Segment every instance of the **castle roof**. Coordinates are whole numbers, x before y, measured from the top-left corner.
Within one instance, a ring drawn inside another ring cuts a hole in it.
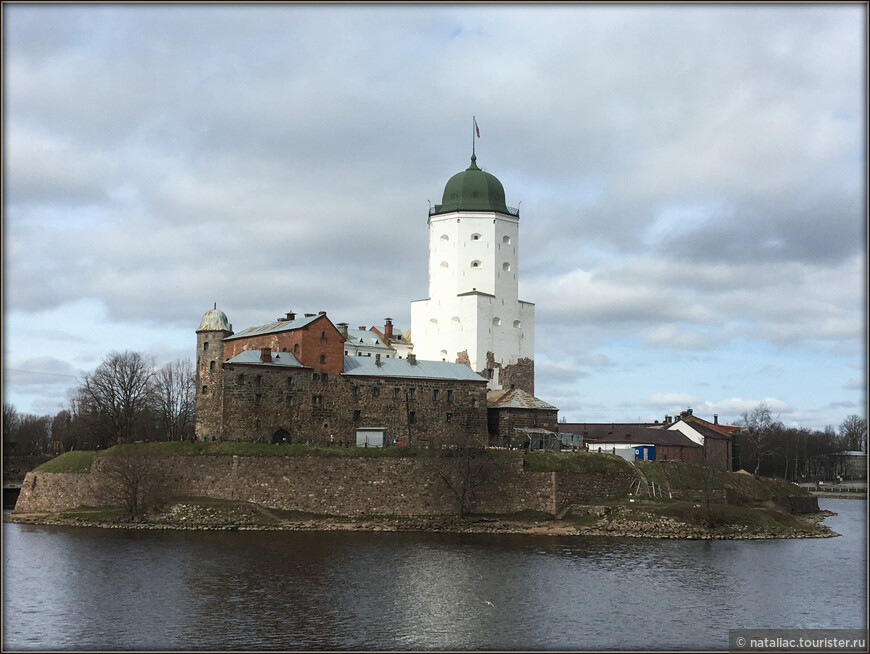
[[[271,352],[271,361],[267,362],[262,360],[262,355],[261,350],[257,349],[243,351],[225,362],[231,364],[268,365],[283,367],[301,368],[305,367],[291,352]]]
[[[326,314],[319,314],[317,315],[310,315],[300,318],[291,320],[283,319],[245,329],[240,332],[228,337],[223,340],[232,340],[254,336],[295,330],[305,327]]]
[[[479,382],[485,383],[485,379],[475,373],[465,364],[439,361],[417,360],[414,364],[408,359],[344,356],[344,375],[353,377],[411,378],[422,379],[434,379]]]
[[[232,326],[229,322],[225,313],[217,309],[215,303],[215,307],[204,314],[197,331],[232,331]]]
[[[490,390],[487,395],[487,403],[489,408],[505,408],[524,409],[547,410],[555,411],[558,410],[555,406],[549,404],[535,397],[529,393],[521,389],[514,388],[507,390]]]
[[[505,203],[505,193],[501,182],[493,175],[480,169],[476,163],[476,156],[472,154],[470,166],[466,170],[453,175],[448,181],[443,192],[442,203],[434,207],[430,213],[435,214],[441,214],[458,211],[476,211],[497,212],[518,216],[518,210],[509,210]]]

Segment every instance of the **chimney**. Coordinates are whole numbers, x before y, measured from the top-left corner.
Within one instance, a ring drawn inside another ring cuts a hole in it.
[[[393,327],[391,318],[386,318],[385,320],[384,335],[387,339],[392,340],[393,336]]]
[[[271,355],[271,347],[264,347],[260,349],[260,359],[262,362],[271,363],[272,360]]]
[[[417,365],[416,355],[415,354],[411,354],[409,353],[407,357],[407,359],[410,365]]]
[[[714,425],[718,425],[718,414],[714,414],[713,419],[714,417]]]
[[[312,317],[316,315],[313,313],[305,313],[304,316],[307,317]]]
[[[318,314],[320,316],[325,316],[327,312],[325,311],[319,311]]]
[[[348,334],[348,324],[346,323],[338,323],[336,326],[339,332],[343,337],[347,338]]]
[[[381,365],[381,356],[378,352],[375,356],[375,365],[378,367],[382,366]]]
[[[366,331],[366,327],[365,325],[361,325],[357,328],[361,331]]]

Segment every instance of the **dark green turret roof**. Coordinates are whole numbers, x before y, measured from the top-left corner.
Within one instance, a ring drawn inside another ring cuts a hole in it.
[[[476,156],[472,154],[470,166],[466,170],[453,175],[448,181],[445,187],[441,204],[434,207],[430,214],[441,214],[457,211],[493,211],[508,214],[515,214],[516,210],[510,211],[505,203],[505,193],[502,184],[495,176],[480,169],[476,163]]]

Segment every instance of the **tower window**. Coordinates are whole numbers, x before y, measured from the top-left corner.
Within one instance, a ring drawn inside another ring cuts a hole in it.
[[[472,234],[471,239],[473,241],[477,241],[481,239],[481,235],[478,233],[474,233],[476,234]]]
[[[244,383],[244,374],[238,374],[236,377],[236,384],[239,385],[243,385]]]
[[[209,347],[209,343],[208,342],[204,342],[203,345],[203,351],[208,351]]]
[[[326,356],[324,355],[320,355],[320,362],[321,364],[325,364],[326,362]]]
[[[203,395],[206,395],[208,391],[208,387],[207,385],[203,385],[202,387],[202,391],[201,391]]]
[[[517,320],[516,320],[514,321],[513,322],[513,327],[516,328],[521,328],[521,321]]]
[[[509,262],[504,262],[503,265],[503,271],[509,271],[511,270],[511,266]]]
[[[442,241],[449,241],[449,236],[445,234],[444,234],[440,237]]]
[[[477,260],[475,260],[471,262],[471,268],[479,268],[481,265],[481,261]]]
[[[449,263],[446,261],[442,261],[440,265],[440,267],[445,269],[449,268]]]
[[[511,239],[510,236],[505,235],[502,240],[504,244],[509,244],[511,243]]]
[[[216,362],[214,361],[210,361],[209,364],[209,370],[210,372],[214,372],[216,368]]]
[[[501,324],[501,320],[499,317],[495,317],[494,319],[493,317],[492,324],[494,326],[500,326]]]

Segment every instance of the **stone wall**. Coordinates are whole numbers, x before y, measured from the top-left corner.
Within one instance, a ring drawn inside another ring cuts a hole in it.
[[[222,427],[219,436],[224,439],[269,442],[278,430],[284,430],[293,443],[310,443],[347,442],[355,445],[356,429],[362,427],[386,427],[388,440],[407,440],[410,432],[411,442],[433,442],[442,435],[449,435],[454,431],[486,438],[486,389],[484,383],[431,379],[347,377],[304,369],[284,369],[267,366],[226,364],[222,403]]]
[[[334,515],[445,515],[455,513],[456,499],[437,473],[442,462],[422,454],[418,456],[373,458],[301,456],[296,457],[184,456],[163,457],[162,468],[173,491],[178,494],[248,501],[276,508]],[[537,472],[524,471],[521,458],[517,456],[495,456],[490,459],[474,485],[469,510],[475,513],[504,514],[527,510],[554,514],[564,503],[601,501],[627,493],[630,478],[611,478],[596,474]],[[102,461],[97,456],[89,474],[29,472],[14,511],[20,513],[58,511],[78,506],[98,504],[94,490],[100,486]]]

